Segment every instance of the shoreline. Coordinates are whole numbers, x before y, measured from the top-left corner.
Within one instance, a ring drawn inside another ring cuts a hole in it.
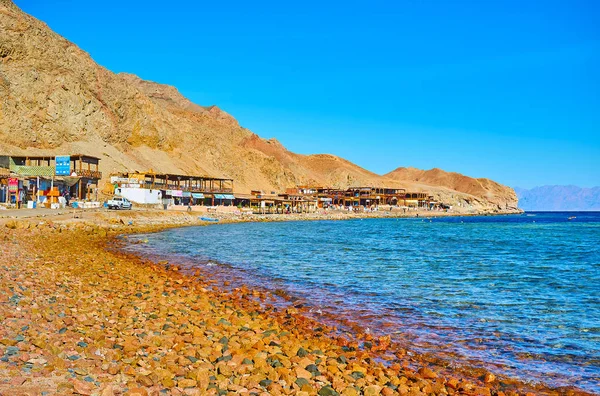
[[[210,263],[216,264],[217,272],[209,270],[216,267],[195,266],[191,259],[185,257],[160,255],[130,248],[140,243],[128,239],[139,234],[130,234],[117,241],[118,246],[109,248],[130,256],[135,260],[144,260],[167,270],[174,265],[182,275],[193,277],[212,286],[214,291],[230,295],[238,288],[250,290],[249,298],[265,310],[265,303],[272,312],[290,309],[316,324],[315,326],[326,327],[333,338],[341,338],[354,345],[360,346],[377,339],[386,339],[387,350],[371,349],[372,354],[376,360],[388,366],[399,357],[404,358],[403,367],[417,370],[425,364],[441,374],[445,374],[467,380],[471,378],[483,378],[494,370],[476,366],[476,362],[466,363],[468,359],[461,357],[462,363],[457,363],[458,356],[453,360],[447,350],[442,355],[434,347],[424,351],[419,351],[408,343],[397,340],[392,336],[403,333],[398,331],[387,333],[382,329],[371,329],[369,323],[360,321],[357,317],[350,319],[340,317],[338,312],[311,303],[308,296],[300,297],[292,291],[277,287],[268,280],[266,285],[260,285],[262,277],[256,276],[251,280],[243,277],[248,273],[229,264],[209,259]],[[516,384],[523,384],[523,381],[501,374],[495,374],[495,378],[516,389]],[[558,389],[534,382],[531,389]],[[366,314],[370,319],[374,319],[372,312]],[[256,296],[267,296],[261,300]],[[389,328],[389,324],[383,323],[384,327]]]
[[[417,327],[406,326],[399,317],[392,318],[395,312],[389,312],[392,317],[387,317],[385,313],[372,309],[368,312],[364,307],[357,313],[350,307],[335,307],[321,298],[316,300],[311,295],[311,288],[307,290],[297,286],[282,283],[280,279],[258,274],[253,270],[239,268],[229,262],[216,260],[208,256],[197,261],[193,258],[173,252],[163,253],[152,248],[153,243],[146,245],[146,238],[152,240],[149,234],[127,236],[123,242],[124,252],[164,265],[178,265],[183,273],[199,276],[204,281],[209,280],[218,286],[220,290],[227,292],[234,287],[247,287],[269,293],[278,300],[273,305],[277,308],[295,306],[297,302],[303,306],[303,314],[318,322],[336,328],[336,334],[343,334],[362,345],[366,336],[381,337],[391,336],[391,343],[388,351],[399,351],[403,354],[418,354],[420,362],[426,362],[440,372],[445,372],[447,367],[452,367],[450,373],[461,373],[465,377],[483,377],[489,372],[505,382],[525,383],[538,390],[559,390],[563,393],[573,389],[580,389],[572,385],[569,377],[555,374],[540,375],[549,382],[540,382],[540,376],[529,376],[511,366],[496,360],[486,360],[470,357],[461,351],[443,344],[425,341],[421,344],[411,345],[414,330],[419,331],[429,327],[427,322]]]
[[[180,308],[194,302],[193,290],[219,306],[225,303],[231,304],[242,313],[244,317],[259,318],[255,324],[265,332],[273,322],[277,322],[280,333],[287,332],[295,337],[292,341],[284,337],[267,344],[256,341],[260,346],[255,354],[260,354],[262,349],[272,352],[273,348],[279,348],[277,356],[284,352],[281,358],[289,360],[289,368],[286,361],[279,361],[288,372],[286,376],[276,371],[273,375],[277,376],[279,381],[269,380],[261,384],[257,381],[256,391],[282,394],[306,392],[305,394],[316,394],[323,389],[322,394],[357,394],[361,392],[365,394],[426,394],[425,390],[453,394],[463,393],[484,395],[491,394],[522,394],[534,392],[538,394],[587,394],[578,390],[570,389],[551,389],[542,385],[530,385],[505,378],[497,378],[491,373],[470,373],[473,378],[456,368],[450,367],[442,370],[417,356],[411,367],[409,356],[404,351],[404,355],[398,356],[398,352],[386,337],[366,340],[370,335],[354,334],[355,338],[342,339],[334,333],[335,329],[305,316],[302,310],[292,306],[284,310],[276,308],[272,302],[277,297],[274,291],[268,292],[239,287],[229,292],[206,280],[198,280],[193,276],[186,275],[174,269],[175,264],[168,269],[163,265],[152,263],[149,259],[134,254],[115,251],[116,245],[123,242],[115,240],[118,235],[163,231],[168,228],[190,225],[206,225],[206,223],[194,221],[187,216],[177,216],[179,221],[148,224],[144,225],[138,214],[132,212],[129,217],[113,216],[106,219],[96,215],[93,222],[77,219],[69,219],[65,221],[32,223],[28,220],[0,222],[0,226],[8,231],[4,236],[4,245],[14,245],[5,253],[14,257],[33,255],[35,260],[43,259],[47,261],[52,254],[62,257],[76,257],[83,247],[87,247],[88,252],[77,266],[80,276],[90,277],[101,283],[103,279],[97,272],[99,264],[106,271],[108,262],[97,263],[99,256],[105,260],[114,260],[125,274],[133,273],[139,276],[155,276],[165,284],[171,285],[184,297],[176,304]],[[61,383],[64,390],[82,391],[89,394],[102,391],[105,395],[122,393],[126,389],[132,391],[132,386],[150,388],[150,394],[162,386],[184,394],[194,394],[206,381],[200,382],[197,375],[195,379],[188,376],[173,376],[172,381],[154,381],[160,379],[155,372],[138,364],[132,370],[122,367],[117,373],[110,363],[106,370],[99,370],[95,378],[88,371],[87,376],[66,370],[67,375],[76,376],[69,381],[62,377],[55,381],[56,391]],[[335,360],[319,358],[319,354],[314,355],[312,365],[316,366],[319,376],[312,372],[307,379],[306,367],[300,367],[294,358],[300,358],[289,350],[313,342],[319,344],[318,348],[325,349],[324,355],[334,355]],[[46,360],[46,366],[50,360],[46,357],[24,360],[20,355],[19,360],[25,364],[33,365],[32,371],[36,368],[42,373],[47,373],[42,378],[55,377],[55,371],[65,373],[64,369],[60,368],[48,372],[47,367],[38,367],[35,361]],[[244,378],[245,374],[251,377],[255,365],[243,364],[244,359],[254,360],[246,352],[246,357],[240,360],[236,355],[230,359],[237,362],[233,368],[243,367],[250,372],[238,375],[233,371],[231,378]],[[69,274],[73,270],[67,265],[54,262],[51,266],[55,274]],[[137,300],[136,294],[123,296],[115,300],[125,306]],[[222,374],[217,367],[221,361],[213,362],[219,358],[211,359],[203,363],[212,364],[214,377],[218,380]],[[0,363],[3,372],[0,376],[0,394],[6,390],[4,363]],[[45,356],[46,347],[26,345],[30,350]],[[69,360],[69,355],[65,355],[65,368],[70,364],[72,371],[81,359]],[[126,285],[122,284],[123,275],[113,274],[117,287],[127,289]],[[205,324],[204,334],[217,328],[221,331],[222,324],[212,323],[212,327]],[[370,343],[372,347],[368,350],[359,348],[357,338]],[[162,322],[171,316],[167,310],[164,315],[154,314],[157,320]],[[145,300],[147,304],[158,303],[164,296],[153,295],[157,302]],[[183,348],[196,346],[193,342],[183,340]],[[114,325],[130,326],[127,321],[117,320]],[[239,330],[230,334],[230,340],[244,332]],[[196,353],[192,366],[199,362],[202,356]],[[33,386],[26,381],[16,386],[22,387]],[[262,365],[262,360],[258,359],[263,372],[270,370]],[[308,385],[304,381],[298,386],[297,378],[305,378]],[[381,364],[374,364],[375,361],[386,361],[387,368]],[[345,373],[351,363],[356,370]],[[16,265],[28,266],[21,258]],[[356,389],[350,389],[358,383],[360,392],[354,393]],[[152,216],[145,214],[146,220],[152,223]],[[383,383],[377,379],[384,376],[388,381]],[[96,253],[96,260],[86,256]],[[26,341],[17,341],[14,346],[19,346]],[[105,384],[113,382],[113,387],[109,389]],[[92,291],[97,292],[96,286],[89,286]],[[154,379],[141,377],[151,377],[154,373],[158,377]],[[2,335],[2,339],[7,339],[6,330]],[[266,306],[261,306],[255,301],[262,301]],[[56,253],[59,246],[65,251]],[[207,387],[198,394],[206,394]],[[280,380],[281,376],[293,381]],[[224,219],[223,223],[236,222]],[[235,354],[226,355],[224,350],[221,356],[230,356]],[[321,331],[315,332],[315,328],[321,327]],[[176,287],[183,284],[187,289]],[[200,321],[193,325],[199,328]],[[15,378],[27,378],[27,376],[18,376]],[[87,345],[92,342],[80,341]],[[389,354],[396,357],[390,360]],[[227,366],[223,371],[229,373]],[[150,287],[148,293],[154,293]],[[77,314],[71,315],[77,320]],[[88,381],[87,377],[92,377],[92,381]],[[94,307],[89,310],[94,314]],[[1,347],[6,352],[5,344]],[[289,215],[283,219],[291,219]],[[287,385],[282,387],[281,381]],[[45,251],[39,251],[41,246]],[[342,364],[339,360],[347,361]],[[25,281],[32,282],[25,277]],[[10,389],[15,389],[13,384]],[[129,383],[132,385],[123,387]],[[251,336],[257,337],[256,333]],[[111,303],[115,301],[106,300]],[[189,387],[183,385],[194,385]],[[148,371],[152,372],[144,375]]]

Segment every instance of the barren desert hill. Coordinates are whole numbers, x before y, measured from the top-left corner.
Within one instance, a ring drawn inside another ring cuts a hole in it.
[[[433,186],[459,192],[475,198],[480,201],[486,201],[501,207],[516,207],[517,199],[516,193],[512,189],[486,178],[474,178],[454,172],[449,172],[436,168],[425,170],[409,167],[399,167],[383,176],[389,179],[410,184],[418,183],[427,186]]]
[[[202,106],[192,103],[173,87],[143,80],[132,74],[116,74],[99,65],[84,51],[51,30],[46,24],[23,12],[9,0],[0,0],[0,153],[12,154],[49,155],[83,153],[101,157],[101,170],[105,177],[114,172],[130,170],[194,174],[233,178],[238,192],[260,189],[267,191],[279,191],[298,184],[316,184],[335,187],[399,183],[409,188],[420,188],[439,191],[458,200],[467,199],[482,207],[516,206],[513,189],[486,182],[479,182],[487,192],[472,196],[470,191],[450,190],[460,186],[437,179],[433,185],[396,178],[391,174],[380,176],[334,155],[303,155],[292,153],[274,139],[266,140],[243,127],[230,115],[215,106]]]

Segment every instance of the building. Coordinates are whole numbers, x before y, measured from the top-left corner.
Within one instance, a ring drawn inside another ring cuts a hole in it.
[[[145,204],[173,204],[186,205],[190,203],[194,205],[208,205],[212,206],[219,205],[232,205],[235,199],[233,193],[234,179],[175,174],[156,173],[152,171],[142,173],[138,172],[121,173],[111,176],[112,191],[108,192],[121,195],[136,203]]]
[[[9,196],[9,184],[11,176],[10,170],[6,168],[0,167],[0,203],[6,203],[10,201]]]
[[[266,195],[263,191],[258,190],[254,190],[249,194],[235,194],[235,204],[242,208],[247,208],[251,210],[255,213],[265,214],[270,213],[311,213],[316,211],[318,199],[298,193],[291,192],[297,189],[287,189],[286,193],[280,194],[271,193]]]
[[[286,193],[294,193],[306,197],[310,197],[316,199],[319,207],[337,206],[361,208],[377,207],[382,205],[429,208],[434,204],[433,197],[424,192],[413,193],[409,192],[402,188],[363,186],[341,189],[321,187],[300,186],[293,188],[286,189]]]
[[[44,197],[52,190],[58,189],[60,193],[68,192],[73,199],[84,200],[96,199],[96,195],[99,181],[102,177],[99,167],[100,158],[82,154],[74,154],[74,155],[56,156],[0,155],[0,167],[9,171],[11,180],[18,180],[17,193],[9,194],[8,201],[14,200],[18,202],[33,201],[44,201]]]
[[[433,196],[423,192],[417,193],[406,193],[403,199],[404,206],[411,207],[429,208],[430,204],[433,200]]]

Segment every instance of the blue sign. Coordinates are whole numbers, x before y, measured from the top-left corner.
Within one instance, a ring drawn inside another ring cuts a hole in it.
[[[70,156],[56,156],[55,160],[56,164],[56,170],[55,172],[57,176],[68,176],[71,174],[70,169]]]

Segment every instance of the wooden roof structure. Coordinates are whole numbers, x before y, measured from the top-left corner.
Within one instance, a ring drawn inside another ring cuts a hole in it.
[[[119,176],[137,180],[142,184],[144,188],[157,189],[165,189],[201,192],[209,193],[213,192],[220,193],[233,193],[233,188],[234,180],[229,178],[222,178],[199,175],[188,175],[172,173],[156,173],[151,170],[147,172],[130,172],[120,173]]]

